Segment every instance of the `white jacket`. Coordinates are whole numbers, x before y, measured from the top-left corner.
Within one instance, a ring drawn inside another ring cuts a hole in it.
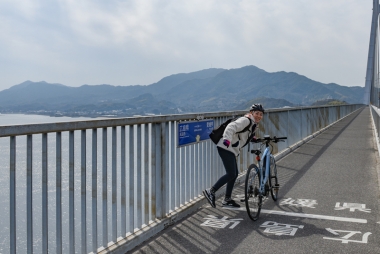
[[[217,146],[229,151],[235,154],[235,156],[239,156],[241,148],[246,144],[248,139],[255,130],[253,129],[252,128],[255,123],[254,119],[251,115],[247,114],[246,116],[238,118],[238,119],[228,124],[223,134],[223,136],[219,141],[217,145]],[[227,148],[223,143],[224,138],[230,141],[231,142],[229,147]],[[241,131],[248,126],[249,124],[250,126],[248,130],[248,131],[240,133],[236,133]],[[251,120],[251,121],[247,118],[248,116]]]

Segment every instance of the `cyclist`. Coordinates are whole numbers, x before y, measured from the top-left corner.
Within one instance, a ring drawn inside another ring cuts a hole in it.
[[[240,152],[241,148],[254,138],[255,133],[255,129],[263,117],[264,109],[261,104],[253,104],[250,109],[249,113],[228,124],[224,131],[223,136],[219,141],[217,145],[218,154],[221,158],[226,171],[226,174],[221,177],[212,187],[203,191],[204,195],[212,207],[215,208],[215,195],[216,191],[226,184],[226,192],[224,200],[222,202],[222,206],[233,207],[237,208],[241,206],[231,198],[233,187],[238,176],[237,157]],[[250,127],[248,131],[240,133],[239,132],[246,128],[249,123]]]

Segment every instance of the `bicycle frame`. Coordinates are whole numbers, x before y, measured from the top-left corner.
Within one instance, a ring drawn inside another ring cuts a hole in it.
[[[264,160],[260,160],[259,165],[259,167],[258,167],[261,172],[260,173],[260,193],[264,195],[265,193],[265,184],[268,180],[270,167],[270,161],[271,153],[269,145],[266,145],[266,147],[262,156],[260,157],[266,159],[265,168],[264,170]],[[265,169],[265,176],[263,176],[263,172]]]

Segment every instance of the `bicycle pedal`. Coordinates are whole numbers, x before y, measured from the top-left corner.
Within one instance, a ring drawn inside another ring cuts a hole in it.
[[[240,199],[240,202],[245,202],[246,199]]]
[[[274,184],[276,185],[272,187],[273,189],[277,190],[281,187],[280,186],[279,184]]]

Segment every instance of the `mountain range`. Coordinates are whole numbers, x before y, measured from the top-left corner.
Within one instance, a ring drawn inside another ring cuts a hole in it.
[[[347,87],[332,83],[326,84],[312,80],[306,77],[293,72],[276,72],[270,73],[254,66],[246,66],[238,69],[220,69],[212,68],[195,72],[170,75],[153,84],[145,86],[139,85],[130,86],[94,85],[85,85],[78,87],[71,87],[56,83],[38,82],[27,81],[0,92],[0,112],[12,112],[57,114],[74,115],[91,115],[108,114],[129,116],[139,114],[174,114],[190,112],[203,112],[241,110],[247,109],[254,101],[261,101],[266,108],[289,106],[307,106],[319,101],[330,99],[340,100],[349,103],[362,103],[364,95],[364,87]]]

